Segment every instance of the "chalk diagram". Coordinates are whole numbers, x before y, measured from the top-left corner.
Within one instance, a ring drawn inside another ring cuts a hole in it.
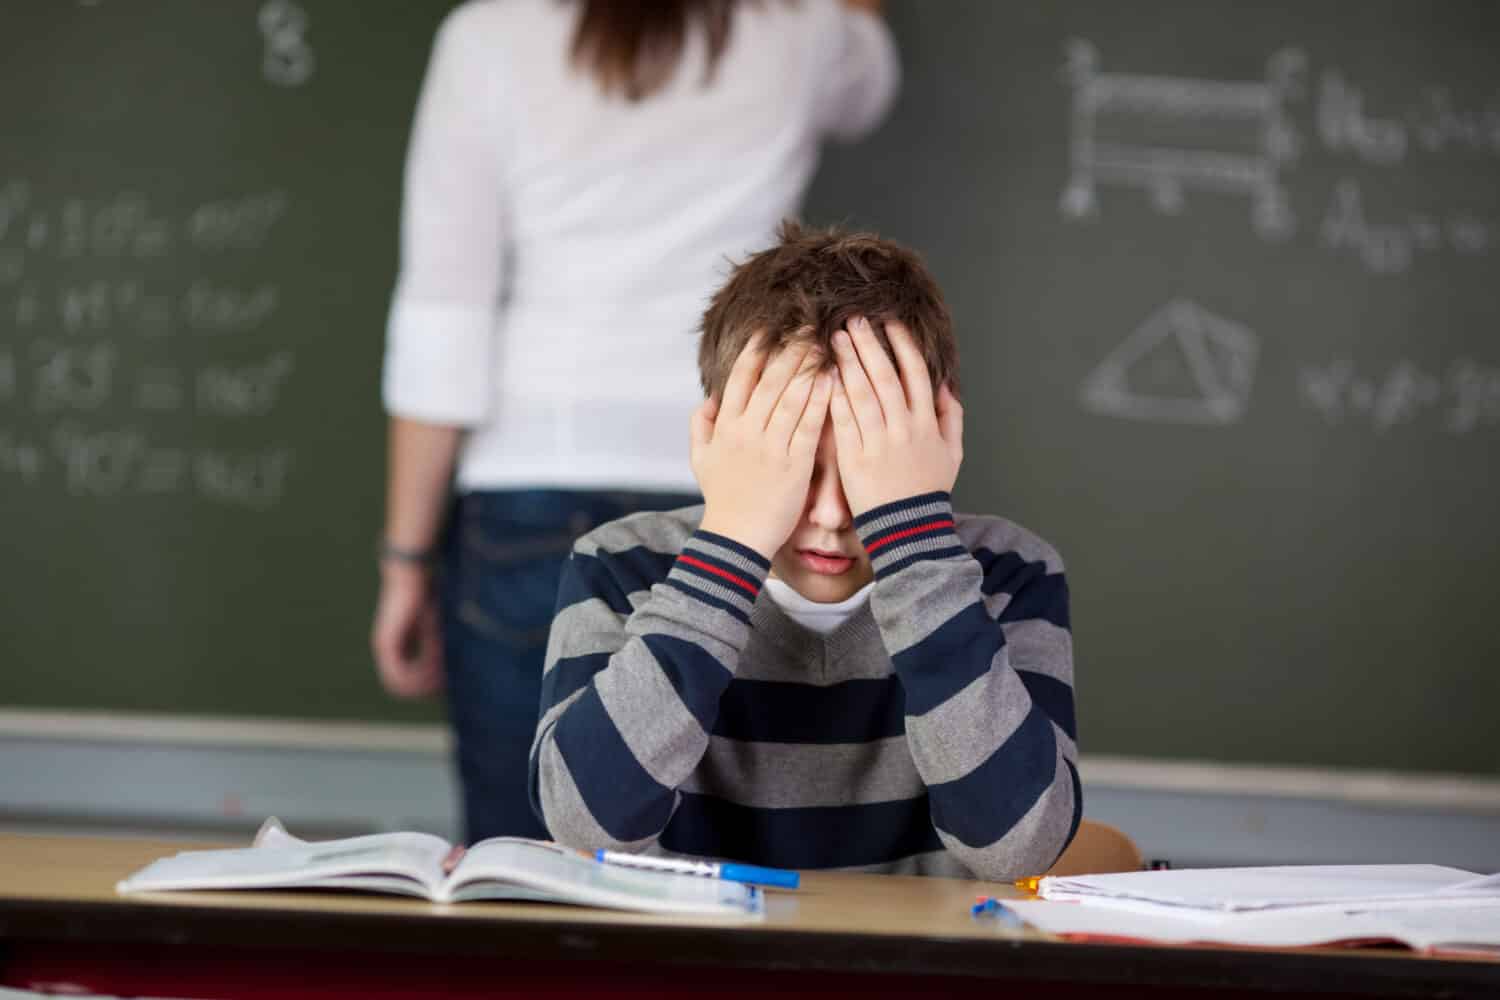
[[[1070,177],[1059,204],[1064,218],[1082,220],[1098,214],[1097,186],[1112,185],[1145,189],[1157,211],[1174,216],[1182,210],[1184,190],[1193,189],[1248,195],[1252,200],[1251,220],[1256,232],[1266,239],[1284,239],[1292,234],[1296,224],[1279,177],[1280,168],[1297,158],[1299,139],[1284,106],[1302,94],[1306,55],[1295,49],[1280,50],[1268,60],[1265,81],[1251,82],[1100,72],[1098,52],[1090,41],[1075,38],[1067,43],[1066,74],[1071,83]]]
[[[1249,328],[1215,315],[1190,300],[1173,300],[1153,313],[1085,378],[1079,395],[1083,408],[1105,416],[1161,423],[1222,425],[1238,422],[1248,407],[1259,347],[1257,335]]]

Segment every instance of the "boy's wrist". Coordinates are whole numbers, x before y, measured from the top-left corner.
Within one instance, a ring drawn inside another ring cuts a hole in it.
[[[757,551],[732,538],[701,527],[687,541],[668,575],[667,583],[693,597],[726,611],[748,624],[750,613],[770,570],[770,562]]]
[[[949,557],[966,551],[957,535],[950,494],[945,491],[934,491],[879,505],[854,518],[853,526],[871,561],[872,568],[878,580],[915,562]]]
[[[769,563],[780,546],[780,542],[773,543],[743,523],[717,516],[713,511],[705,510],[704,516],[700,523],[698,530],[730,540],[751,550]]]

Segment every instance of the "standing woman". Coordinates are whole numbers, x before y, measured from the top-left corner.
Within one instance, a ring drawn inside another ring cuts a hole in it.
[[[855,138],[874,126],[892,102],[899,72],[895,48],[873,0],[471,0],[452,13],[438,32],[407,157],[400,273],[390,314],[383,392],[389,419],[387,510],[372,644],[381,681],[392,694],[413,698],[447,687],[469,841],[497,835],[547,836],[527,803],[527,754],[537,720],[544,648],[562,565],[575,538],[593,526],[633,511],[698,503],[684,443],[689,414],[697,404],[694,329],[726,262],[767,245],[780,218],[796,213],[825,137]]]

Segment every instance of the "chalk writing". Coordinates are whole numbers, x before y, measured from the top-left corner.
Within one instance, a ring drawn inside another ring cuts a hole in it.
[[[1335,69],[1322,74],[1317,105],[1317,132],[1326,150],[1352,154],[1364,162],[1379,166],[1395,166],[1405,161],[1414,148],[1432,154],[1457,151],[1500,154],[1500,96],[1491,99],[1484,108],[1457,108],[1450,92],[1442,87],[1425,87],[1421,101],[1385,116],[1367,113],[1364,93]]]
[[[1445,429],[1455,433],[1465,433],[1481,426],[1500,426],[1500,367],[1486,368],[1468,359],[1457,361],[1449,370],[1447,382],[1451,399],[1451,406],[1444,419]]]
[[[290,0],[267,0],[260,9],[257,20],[266,45],[262,65],[263,74],[269,82],[286,87],[296,87],[306,83],[312,76],[315,66],[315,55],[305,37],[308,19],[304,9]]]
[[[1469,359],[1458,360],[1442,374],[1429,372],[1416,363],[1405,359],[1395,363],[1382,375],[1362,375],[1351,360],[1341,359],[1319,366],[1304,366],[1298,376],[1299,393],[1304,403],[1322,415],[1328,424],[1363,423],[1381,433],[1435,416],[1439,427],[1449,433],[1463,434],[1485,427],[1500,426],[1500,368],[1487,368]]]
[[[1328,211],[1319,230],[1320,243],[1327,249],[1352,251],[1372,273],[1397,274],[1409,270],[1418,254],[1446,250],[1472,256],[1487,254],[1494,240],[1494,229],[1485,221],[1469,214],[1441,216],[1424,213],[1408,213],[1406,217],[1377,223],[1367,219],[1360,183],[1352,178],[1343,178],[1336,184]]]
[[[54,429],[52,439],[54,451],[63,466],[65,487],[72,495],[103,496],[117,495],[127,487],[146,446],[144,435],[135,429],[118,429],[92,433],[71,422],[64,422]]]
[[[109,400],[113,385],[118,358],[118,350],[112,344],[60,345],[48,339],[32,343],[33,354],[37,362],[35,374],[34,408],[43,413],[67,409],[96,410]]]
[[[1322,74],[1316,117],[1319,137],[1326,149],[1338,152],[1350,152],[1373,164],[1386,165],[1399,163],[1405,156],[1408,144],[1408,134],[1404,124],[1396,120],[1365,115],[1361,91],[1346,82],[1336,70]]]
[[[196,379],[197,403],[201,411],[230,416],[251,416],[264,414],[274,407],[280,388],[292,370],[293,361],[290,352],[280,352],[261,363],[237,367],[215,365],[200,371]]]
[[[23,486],[34,486],[40,483],[42,455],[38,448],[32,443],[16,440],[11,431],[7,429],[0,429],[0,473],[18,477]]]
[[[263,284],[250,291],[196,280],[189,288],[182,299],[182,312],[187,326],[192,330],[210,333],[238,333],[254,329],[262,324],[274,314],[279,304],[280,292],[276,285]]]
[[[194,246],[203,250],[254,249],[264,245],[272,228],[285,214],[288,204],[287,196],[280,190],[203,204],[190,215],[187,225],[188,237]]]
[[[81,498],[104,498],[129,495],[167,495],[188,493],[209,501],[255,512],[275,507],[285,496],[293,458],[293,450],[279,445],[257,451],[232,451],[214,448],[188,448],[153,442],[144,430],[133,426],[90,428],[72,420],[65,420],[52,427],[43,444],[10,428],[0,428],[0,476],[31,489],[44,486],[49,475],[56,475],[66,495]]]
[[[153,210],[145,194],[127,191],[93,200],[69,196],[54,206],[35,204],[26,181],[10,180],[0,190],[0,249],[5,250],[5,273],[18,278],[27,253],[48,253],[63,260],[85,257],[155,259],[172,253],[180,236],[171,220]],[[274,190],[206,203],[188,212],[182,232],[197,250],[213,251],[254,249],[264,245],[272,227],[284,216],[289,202],[284,191]]]
[[[139,489],[141,493],[151,494],[174,493],[182,489],[186,479],[187,456],[181,449],[153,448],[146,453],[139,476]]]
[[[186,209],[167,213],[138,191],[40,196],[24,178],[0,178],[0,329],[16,334],[17,342],[0,344],[0,400],[14,424],[0,429],[0,484],[52,489],[82,499],[128,495],[196,497],[253,511],[279,504],[289,487],[292,450],[272,441],[234,451],[192,443],[214,430],[202,421],[254,421],[271,415],[295,370],[295,353],[283,348],[244,358],[248,336],[266,327],[281,306],[281,290],[271,281],[238,286],[191,270],[191,264],[264,249],[290,208],[286,193],[273,189],[190,204]],[[202,356],[234,337],[234,358]],[[198,420],[180,423],[184,411]]]
[[[198,490],[204,497],[257,509],[274,507],[282,498],[291,460],[291,452],[286,448],[257,454],[230,454],[213,451],[202,451],[195,454],[193,463],[194,479]]]

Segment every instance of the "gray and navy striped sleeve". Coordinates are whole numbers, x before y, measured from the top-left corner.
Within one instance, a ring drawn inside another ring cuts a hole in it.
[[[556,841],[585,849],[642,850],[653,844],[671,819],[680,799],[679,790],[705,754],[723,693],[733,677],[749,634],[750,613],[770,565],[756,552],[728,538],[699,530],[685,541],[641,536],[667,521],[645,518],[614,522],[579,541],[565,566],[544,666],[541,716],[531,752],[530,779],[533,808]]]
[[[907,740],[920,777],[928,789],[932,822],[945,846],[981,879],[1009,879],[1041,874],[1056,860],[1075,832],[1082,810],[1077,769],[1067,588],[1060,559],[1048,545],[1005,521],[989,518],[966,520],[961,539],[948,493],[931,493],[875,508],[855,519],[855,527],[871,558],[876,577],[871,606],[905,693]]]

